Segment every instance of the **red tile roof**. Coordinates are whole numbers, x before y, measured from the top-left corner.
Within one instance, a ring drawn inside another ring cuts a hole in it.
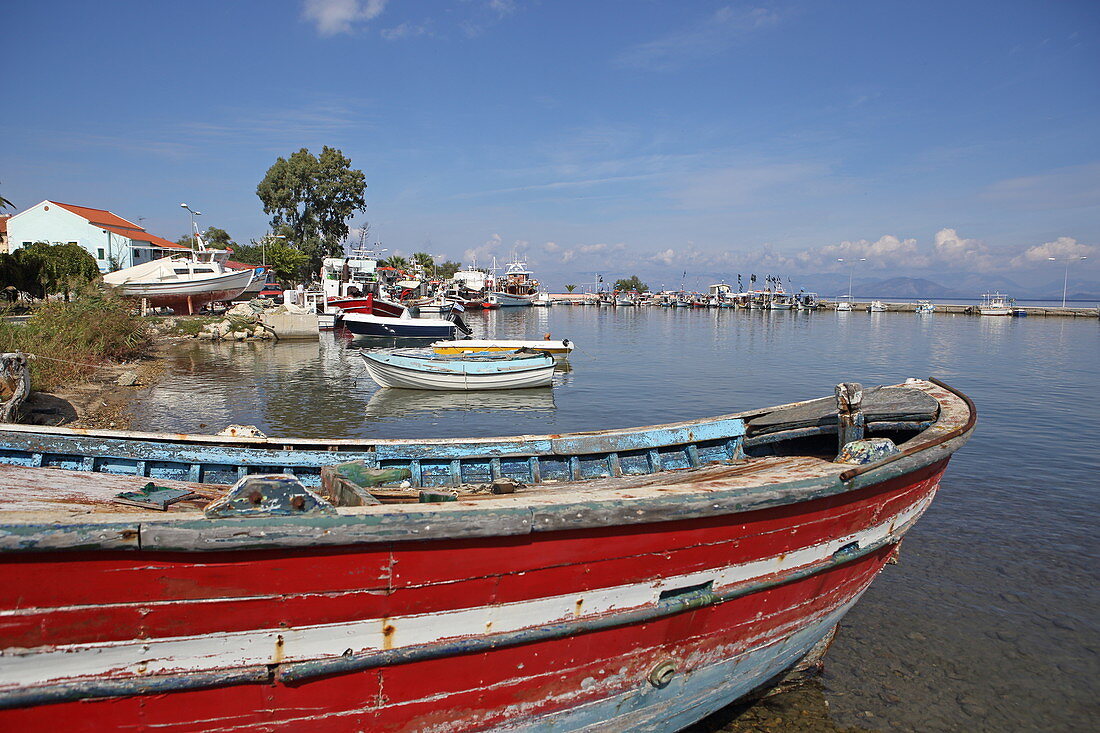
[[[156,246],[165,248],[186,250],[191,249],[149,233],[141,229],[122,228],[94,222],[92,223],[105,230],[133,240],[147,242]]]
[[[11,217],[11,215],[0,215],[0,233],[6,233],[7,229],[7,222]]]
[[[97,209],[58,202],[51,201],[48,202],[61,207],[86,219],[93,224],[106,225],[129,229],[143,230],[141,226],[124,219],[106,210]]]
[[[189,249],[158,236],[149,233],[141,227],[106,210],[92,208],[52,201],[46,203],[59,206],[86,219],[92,224],[112,233],[137,241],[147,242],[158,247],[185,250]]]

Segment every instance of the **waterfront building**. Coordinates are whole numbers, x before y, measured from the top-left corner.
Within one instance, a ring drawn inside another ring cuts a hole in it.
[[[107,210],[69,204],[46,200],[7,219],[8,251],[12,252],[37,242],[56,244],[75,243],[87,250],[95,260],[101,272],[130,267],[173,254],[185,253],[188,249],[168,240],[145,231],[142,227]]]

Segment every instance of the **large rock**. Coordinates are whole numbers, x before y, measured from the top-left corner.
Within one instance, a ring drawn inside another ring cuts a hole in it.
[[[137,374],[132,371],[126,371],[119,376],[117,380],[117,384],[124,387],[135,386],[139,384],[139,379]]]

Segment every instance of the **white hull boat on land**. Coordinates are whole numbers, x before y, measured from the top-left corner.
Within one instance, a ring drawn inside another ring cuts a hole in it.
[[[433,351],[437,354],[456,354],[486,352],[499,352],[514,351],[520,349],[527,349],[532,351],[549,353],[558,358],[567,357],[575,347],[574,343],[567,339],[553,340],[468,339],[467,339],[446,341],[438,341],[431,344]]]
[[[369,375],[380,387],[448,391],[516,389],[551,386],[555,360],[549,354],[520,352],[482,353],[453,356],[431,355],[405,351],[362,353]]]
[[[177,257],[163,258],[105,275],[102,280],[123,296],[144,299],[153,307],[169,306],[178,313],[192,314],[208,303],[233,300],[251,284],[255,274],[254,269],[228,270],[212,257],[207,257],[208,251],[198,253],[200,257]]]

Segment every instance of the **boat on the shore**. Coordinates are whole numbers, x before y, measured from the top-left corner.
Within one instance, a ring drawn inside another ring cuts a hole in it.
[[[407,351],[361,352],[369,375],[380,387],[423,390],[459,391],[525,389],[551,386],[554,370],[554,358],[549,353],[526,350],[516,350],[496,352],[479,352],[445,355]]]
[[[463,439],[310,439],[166,434],[0,425],[1,539],[5,581],[0,594],[0,726],[9,730],[69,730],[77,722],[167,729],[336,727],[372,730],[678,730],[818,659],[842,618],[871,583],[934,497],[949,459],[969,438],[977,417],[969,398],[939,382],[910,380],[901,385],[866,389],[841,384],[838,396],[680,423],[582,433]],[[144,491],[164,512],[124,503]]]
[[[170,307],[177,313],[194,314],[208,303],[229,301],[237,297],[249,287],[256,275],[255,269],[232,270],[224,266],[228,251],[200,250],[189,255],[162,258],[104,275],[103,282],[125,297],[145,300],[151,307]]]
[[[568,339],[549,340],[491,339],[458,339],[460,340],[440,341],[430,344],[433,351],[438,354],[456,354],[482,352],[493,352],[514,351],[520,349],[526,349],[548,353],[559,358],[568,356],[574,350],[575,344]]]

